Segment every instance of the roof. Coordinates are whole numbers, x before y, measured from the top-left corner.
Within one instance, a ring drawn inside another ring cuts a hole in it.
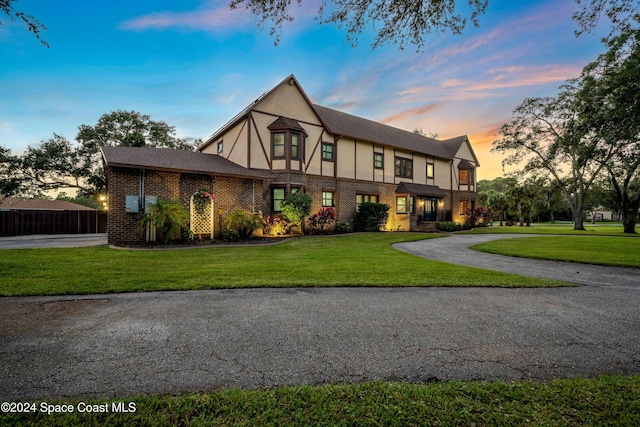
[[[95,209],[89,207],[66,201],[58,200],[34,199],[24,199],[12,197],[8,197],[2,198],[0,195],[0,210],[36,210],[77,211],[95,211]]]
[[[304,129],[299,122],[293,119],[288,118],[280,116],[280,117],[270,124],[267,128],[270,130],[276,130],[289,129],[298,130],[306,133]]]
[[[437,186],[403,182],[398,185],[394,193],[404,193],[416,195],[438,197],[443,197],[446,195],[445,191]]]
[[[443,159],[450,160],[454,159],[461,146],[468,141],[468,137],[463,135],[445,140],[439,140],[404,130],[312,103],[293,74],[292,74],[270,90],[264,93],[210,136],[197,150],[201,150],[212,144],[216,138],[247,117],[252,110],[262,101],[284,84],[295,84],[324,127],[332,134],[401,149]],[[280,117],[270,127],[276,124],[280,125],[288,121],[301,127],[295,119]],[[471,146],[469,146],[477,167],[479,163]]]
[[[114,147],[107,146],[101,147],[103,158],[107,167],[120,167],[142,169],[160,170],[164,171],[214,175],[263,179],[269,177],[269,172],[257,169],[248,169],[217,155],[191,151],[162,148],[138,147]]]
[[[444,159],[453,159],[460,146],[460,140],[456,138],[451,140],[441,141],[418,134],[342,112],[318,105],[313,105],[321,120],[332,134],[381,144]]]
[[[467,170],[476,168],[475,167],[475,166],[465,159],[464,159],[460,161],[458,165],[458,169],[463,170]]]

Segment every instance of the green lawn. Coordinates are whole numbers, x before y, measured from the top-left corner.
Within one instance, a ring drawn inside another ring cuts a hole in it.
[[[154,251],[118,250],[101,247],[66,249],[20,249],[0,251],[0,296],[71,294],[254,287],[351,286],[489,286],[514,287],[559,286],[563,283],[431,261],[395,250],[390,245],[397,242],[437,237],[420,233],[364,233],[334,237],[309,237],[291,240],[277,245],[250,247],[212,247],[184,250],[158,250]]]
[[[217,391],[205,394],[189,394],[173,396],[142,396],[131,399],[121,398],[88,402],[94,404],[108,404],[109,413],[79,413],[76,408],[80,400],[50,401],[46,402],[72,404],[75,412],[68,414],[57,413],[49,415],[39,412],[28,414],[0,414],[0,425],[68,426],[77,425],[124,425],[151,426],[182,425],[249,426],[316,425],[339,426],[398,426],[417,425],[434,426],[465,425],[492,426],[496,425],[575,426],[609,425],[614,426],[635,426],[640,419],[640,376],[606,376],[592,379],[562,379],[545,382],[449,382],[425,384],[390,383],[386,382],[349,385],[304,386],[251,391],[237,390]],[[112,402],[135,403],[135,413],[111,413]]]
[[[572,223],[558,223],[554,224],[548,223],[531,224],[529,227],[525,226],[499,226],[499,222],[494,222],[492,227],[479,227],[471,231],[463,232],[463,234],[551,234],[574,235],[603,235],[633,237],[640,237],[640,234],[633,235],[624,234],[622,225],[615,223],[584,224],[586,231],[574,231]],[[640,226],[636,226],[636,231],[640,233]]]
[[[617,237],[593,236],[538,236],[500,240],[474,245],[471,249],[497,254],[520,257],[585,263],[603,265],[634,267],[640,268],[640,239]]]

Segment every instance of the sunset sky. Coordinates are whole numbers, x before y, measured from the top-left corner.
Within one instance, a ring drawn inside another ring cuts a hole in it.
[[[345,32],[330,25],[319,25],[315,19],[319,1],[305,1],[301,8],[293,1],[296,20],[283,28],[281,45],[275,46],[267,28],[258,30],[256,18],[246,10],[230,11],[226,1],[211,0],[82,2],[78,1],[19,0],[14,7],[32,15],[49,28],[42,34],[51,47],[45,49],[21,23],[0,19],[0,144],[17,153],[58,133],[73,141],[81,124],[94,125],[102,114],[120,109],[138,111],[176,127],[179,138],[206,138],[264,92],[293,73],[313,102],[410,131],[417,127],[442,139],[468,134],[481,164],[479,179],[489,179],[502,174],[500,156],[489,152],[498,127],[510,118],[512,110],[528,97],[553,95],[566,79],[579,76],[581,68],[605,50],[600,42],[603,32],[574,37],[575,24],[570,17],[577,8],[573,0],[533,1],[490,0],[486,14],[480,17],[480,28],[469,26],[462,36],[443,34],[431,35],[420,53],[411,46],[401,52],[394,44],[371,50],[372,32],[362,35],[356,48],[345,41]],[[467,1],[460,1],[460,12],[467,12]]]

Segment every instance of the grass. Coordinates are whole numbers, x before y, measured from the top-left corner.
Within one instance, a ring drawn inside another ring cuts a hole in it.
[[[211,247],[186,250],[158,251],[117,250],[106,247],[63,249],[24,249],[4,250],[0,252],[0,296],[74,294],[257,287],[379,286],[485,286],[520,287],[560,286],[564,283],[503,273],[428,260],[393,249],[390,245],[397,242],[437,237],[420,233],[365,233],[330,238],[312,237],[291,240],[277,245],[248,247]]]
[[[542,237],[528,237],[493,241],[472,246],[472,249],[496,254],[529,258],[586,263],[591,264],[640,268],[640,239],[633,239],[617,237],[591,236],[544,236]]]
[[[250,391],[236,390],[217,391],[204,394],[190,394],[171,396],[141,396],[130,399],[98,400],[89,403],[100,404],[118,402],[135,403],[135,413],[80,413],[76,410],[72,413],[0,414],[0,425],[7,426],[137,425],[142,426],[187,425],[243,426],[318,425],[344,426],[469,425],[487,426],[500,425],[533,425],[566,426],[611,425],[627,426],[637,425],[640,418],[640,376],[606,376],[590,379],[579,378],[554,380],[543,383],[529,382],[453,382],[418,384],[380,382],[349,385],[304,386]],[[70,403],[77,409],[78,399],[46,403]]]
[[[492,227],[480,227],[468,232],[461,233],[464,234],[546,234],[569,235],[594,235],[611,236],[640,237],[640,234],[632,235],[623,233],[623,228],[621,224],[614,223],[590,224],[584,224],[585,231],[574,231],[572,223],[541,223],[531,224],[529,227],[525,226],[500,226],[495,221]],[[640,226],[636,226],[636,231],[640,233]]]

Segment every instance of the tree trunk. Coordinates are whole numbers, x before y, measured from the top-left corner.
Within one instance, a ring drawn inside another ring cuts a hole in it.
[[[621,210],[622,218],[622,222],[624,229],[624,233],[629,234],[637,234],[635,228],[637,220],[638,210],[640,206],[640,198],[636,201],[629,200],[628,196],[625,193],[625,198],[623,201],[623,205]]]

